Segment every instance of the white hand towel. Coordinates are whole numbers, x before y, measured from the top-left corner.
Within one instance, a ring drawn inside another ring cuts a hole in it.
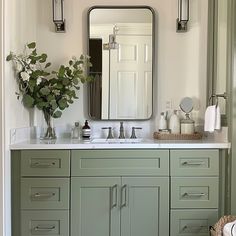
[[[218,105],[216,108],[216,109],[215,113],[216,111],[215,118],[215,130],[220,130],[221,128],[221,118],[220,109]]]
[[[208,106],[205,113],[205,120],[204,127],[204,131],[213,132],[214,132],[215,128],[216,116],[216,106],[214,105],[210,106]]]
[[[223,236],[236,236],[236,221],[231,222],[226,224],[225,225],[223,229]]]

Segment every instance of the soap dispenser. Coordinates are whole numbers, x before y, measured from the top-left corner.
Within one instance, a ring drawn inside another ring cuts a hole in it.
[[[88,124],[88,120],[86,120],[84,126],[82,128],[82,135],[83,139],[90,139],[91,131],[90,126]]]
[[[167,121],[165,115],[164,111],[163,113],[162,111],[160,115],[159,126],[159,131],[166,130],[167,128]]]
[[[174,110],[174,111],[170,118],[169,123],[169,128],[171,131],[171,133],[175,134],[179,134],[180,132],[180,120],[177,114],[177,110]]]

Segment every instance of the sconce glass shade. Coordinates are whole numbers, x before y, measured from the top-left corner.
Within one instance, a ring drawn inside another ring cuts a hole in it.
[[[64,0],[52,0],[53,2],[53,21],[55,24],[56,28],[56,32],[65,32],[65,28],[64,11]]]
[[[178,11],[177,26],[176,31],[179,32],[186,32],[187,30],[187,23],[189,20],[189,0],[178,0]]]

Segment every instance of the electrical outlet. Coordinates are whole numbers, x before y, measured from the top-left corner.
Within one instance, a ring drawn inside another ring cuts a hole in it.
[[[10,133],[10,143],[13,144],[15,142],[16,138],[16,129],[12,129]]]
[[[171,110],[172,108],[172,100],[167,100],[166,103],[166,108],[165,106],[166,110]]]

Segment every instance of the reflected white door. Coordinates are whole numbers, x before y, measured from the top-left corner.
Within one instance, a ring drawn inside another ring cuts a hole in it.
[[[150,117],[152,112],[152,59],[152,37],[145,35],[117,35],[116,40],[119,44],[119,48],[110,50],[110,90],[113,93],[110,93],[109,116],[110,119],[146,119]]]

